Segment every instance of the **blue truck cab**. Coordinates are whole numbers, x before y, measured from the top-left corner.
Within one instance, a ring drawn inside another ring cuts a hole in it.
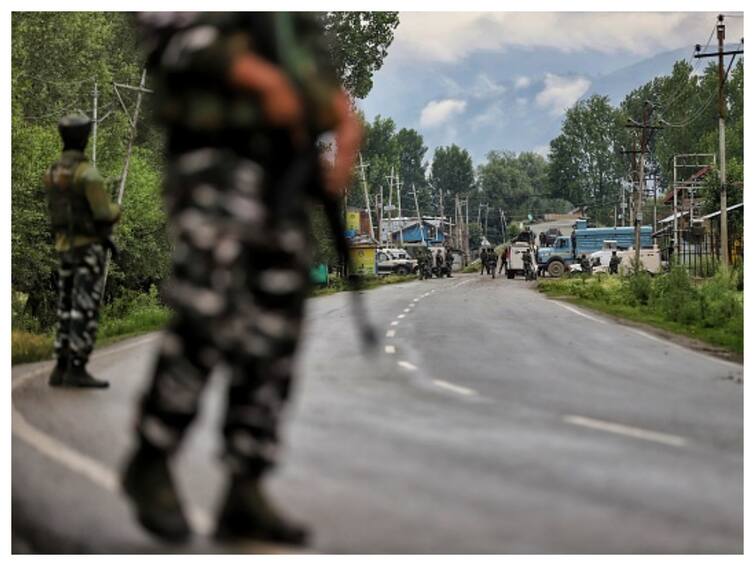
[[[605,240],[616,240],[618,249],[627,249],[634,246],[634,227],[610,227],[588,228],[586,219],[576,220],[573,236],[559,236],[551,247],[540,247],[537,252],[538,269],[554,277],[561,277],[567,270],[567,266],[579,261],[582,254],[588,255],[602,249]],[[641,247],[653,247],[652,227],[648,225],[640,228]]]

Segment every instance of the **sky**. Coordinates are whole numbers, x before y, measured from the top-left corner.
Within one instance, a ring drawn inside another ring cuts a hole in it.
[[[398,127],[416,128],[424,137],[430,161],[435,146],[455,143],[469,150],[476,164],[483,162],[489,150],[534,151],[547,155],[549,141],[558,135],[565,111],[581,98],[595,93],[608,95],[617,105],[626,93],[658,75],[669,73],[675,60],[686,59],[699,66],[701,60],[691,59],[695,43],[706,45],[716,23],[716,13],[637,13],[553,12],[421,13],[403,12],[383,67],[373,76],[374,86],[367,98],[358,104],[370,121],[378,115],[393,118]],[[743,18],[726,17],[727,43],[738,43],[743,33]],[[717,41],[714,33],[708,49],[714,49]]]

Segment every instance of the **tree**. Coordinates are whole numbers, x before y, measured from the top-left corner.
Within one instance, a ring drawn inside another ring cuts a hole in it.
[[[458,194],[463,195],[471,193],[475,188],[475,179],[471,156],[468,151],[454,144],[446,147],[440,146],[435,150],[431,167],[431,180],[435,191],[440,191],[446,200],[444,207],[446,211],[453,210],[453,205],[449,205],[449,200]]]
[[[330,40],[332,61],[345,88],[356,98],[364,99],[373,87],[372,75],[381,68],[399,22],[398,12],[328,12],[321,15],[323,26]]]
[[[398,148],[398,173],[403,184],[402,195],[402,206],[403,210],[411,211],[409,215],[416,215],[414,198],[411,192],[413,185],[417,193],[417,200],[421,213],[433,215],[431,194],[427,185],[426,176],[427,163],[424,161],[427,148],[424,144],[423,136],[413,129],[402,128],[395,137]]]
[[[550,153],[554,168],[549,176],[551,187],[551,196],[572,201],[576,204],[584,205],[590,210],[594,220],[607,220],[617,202],[620,183],[626,171],[621,152],[625,146],[626,134],[621,113],[610,105],[608,97],[594,95],[590,98],[578,102],[567,111],[560,135],[551,144]]]

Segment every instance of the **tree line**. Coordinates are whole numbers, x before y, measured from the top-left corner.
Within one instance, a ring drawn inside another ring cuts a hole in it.
[[[55,315],[57,258],[53,249],[41,179],[46,168],[59,156],[61,149],[56,124],[64,114],[80,110],[92,116],[95,82],[98,87],[97,164],[114,199],[122,171],[131,125],[112,87],[113,83],[138,85],[144,60],[133,15],[125,13],[89,12],[14,12],[12,16],[12,138],[11,211],[12,233],[11,272],[12,300],[23,297],[24,320],[33,322],[41,332],[50,329]],[[171,252],[161,194],[161,180],[164,166],[161,131],[150,116],[150,96],[146,95],[143,104],[123,198],[123,215],[114,235],[122,254],[112,262],[104,301],[123,300],[146,292],[167,277]],[[329,12],[317,14],[331,40],[331,59],[346,89],[356,98],[364,98],[372,88],[372,75],[381,67],[399,21],[397,12]],[[325,247],[328,237],[321,214],[315,218],[314,227]],[[133,110],[135,93],[121,90],[124,104]],[[91,158],[93,139],[86,152]]]
[[[680,60],[667,76],[659,76],[631,92],[615,107],[606,96],[595,95],[579,101],[566,112],[559,135],[550,142],[548,155],[493,149],[476,168],[469,152],[456,144],[436,148],[430,157],[423,136],[415,129],[399,126],[391,117],[377,116],[370,122],[363,117],[365,177],[371,205],[382,186],[386,205],[391,172],[402,180],[401,205],[407,216],[415,212],[414,191],[422,215],[452,215],[455,195],[468,197],[473,248],[487,225],[486,237],[495,243],[505,240],[499,214],[502,209],[509,222],[549,212],[565,212],[577,206],[584,207],[593,221],[609,223],[632,168],[630,157],[623,152],[632,148],[634,131],[624,126],[629,118],[639,120],[646,100],[655,105],[654,120],[667,125],[650,140],[648,163],[662,189],[667,189],[672,178],[671,158],[680,153],[716,153],[717,144],[717,68],[713,64],[702,69]],[[61,147],[55,126],[60,116],[79,109],[91,115],[95,82],[99,91],[98,105],[97,164],[114,195],[122,170],[130,124],[113,90],[112,82],[137,84],[144,64],[132,15],[121,13],[56,12],[35,13],[15,12],[12,17],[12,291],[26,297],[25,310],[46,329],[54,318],[56,264],[40,179],[45,168],[58,157]],[[146,95],[123,201],[124,215],[115,235],[122,252],[112,266],[105,301],[142,294],[166,278],[170,251],[160,190],[163,169],[162,134],[150,118],[150,98]],[[345,86],[357,100],[370,93],[374,73],[382,67],[399,20],[396,12],[331,12],[319,14],[332,41],[331,58]],[[743,173],[744,66],[741,57],[731,69],[726,89],[728,178],[731,204],[741,201]],[[336,263],[325,218],[317,212],[312,220],[318,261]],[[348,205],[365,206],[361,175],[357,173],[347,195]],[[717,191],[714,175],[705,196],[707,209],[715,210]],[[134,94],[123,92],[124,103],[133,108]]]

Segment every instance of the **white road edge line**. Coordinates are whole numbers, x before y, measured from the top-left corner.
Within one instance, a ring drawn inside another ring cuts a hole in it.
[[[388,338],[392,338],[395,337],[396,333],[396,330],[392,329],[391,329],[387,331],[385,336]]]
[[[398,365],[403,368],[410,371],[414,371],[418,368],[409,362],[401,360],[402,361],[398,361]]]
[[[605,321],[594,317],[584,313],[576,309],[562,303],[558,301],[554,301],[554,303],[563,308],[573,313],[593,321],[597,322],[601,324],[605,324]]]
[[[96,350],[91,357],[91,361],[96,361],[99,359],[134,348],[153,341],[157,340],[159,337],[154,335],[125,345],[117,347],[113,347],[105,351],[97,352]],[[44,367],[18,378],[12,382],[12,392],[23,386],[33,379],[50,372],[50,367]]]
[[[462,395],[468,396],[472,396],[477,395],[477,392],[471,389],[453,384],[442,380],[434,379],[433,383],[437,386]]]
[[[67,468],[71,471],[82,476],[107,491],[120,496],[121,492],[118,474],[95,460],[67,446],[29,424],[20,412],[14,408],[12,412],[13,426],[13,433],[44,455]],[[196,507],[189,507],[188,512],[196,532],[203,535],[211,534],[212,522],[209,514]]]
[[[33,426],[25,418],[20,411],[12,406],[12,433],[24,441],[45,456],[59,463],[73,472],[82,476],[107,491],[117,495],[121,494],[118,474],[97,461],[71,448]],[[188,512],[195,531],[200,534],[207,535],[211,534],[212,526],[210,515],[201,509],[194,507],[189,507]],[[99,353],[95,353],[91,358],[94,360],[127,350],[155,340],[155,335],[144,339]],[[49,368],[43,368],[24,376],[11,383],[13,392],[33,379],[49,372]]]
[[[590,418],[576,415],[563,415],[564,422],[574,425],[612,433],[634,438],[677,447],[685,446],[688,442],[684,438],[677,436],[653,431]]]
[[[395,354],[396,350],[395,346],[391,345],[386,345],[385,348],[385,353],[390,354]]]

